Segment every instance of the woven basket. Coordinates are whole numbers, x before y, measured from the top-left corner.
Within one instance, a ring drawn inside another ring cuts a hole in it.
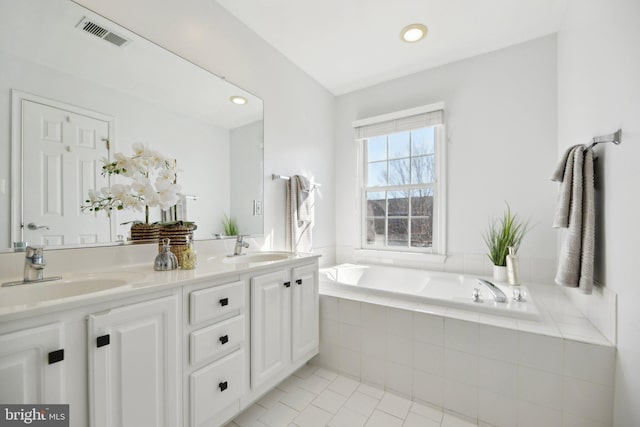
[[[170,240],[170,250],[176,255],[180,267],[182,268],[183,264],[182,255],[187,246],[187,242],[193,240],[193,231],[195,230],[195,226],[191,225],[191,226],[180,225],[176,224],[176,225],[160,227],[159,244],[159,251],[162,251],[162,242],[165,238]]]
[[[131,240],[135,242],[141,242],[158,241],[159,236],[160,232],[160,227],[156,224],[136,223],[131,226]]]

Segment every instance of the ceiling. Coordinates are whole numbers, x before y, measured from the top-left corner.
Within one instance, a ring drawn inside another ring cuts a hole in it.
[[[4,67],[21,67],[24,73],[35,73],[33,65],[37,64],[50,72],[54,70],[73,76],[78,82],[78,88],[86,81],[98,86],[110,88],[116,94],[126,94],[163,107],[184,116],[195,117],[212,125],[226,129],[232,129],[263,119],[263,105],[260,99],[198,67],[77,4],[67,0],[13,1],[10,8],[5,8],[0,15],[0,61]],[[117,47],[76,27],[83,17],[131,41],[122,47]],[[241,107],[230,104],[229,97],[240,94],[251,102]]]
[[[216,0],[226,9],[336,96],[403,76],[547,35],[559,31],[567,0]],[[429,35],[421,42],[412,44],[402,42],[399,35],[402,28],[413,23],[423,23],[429,28]]]

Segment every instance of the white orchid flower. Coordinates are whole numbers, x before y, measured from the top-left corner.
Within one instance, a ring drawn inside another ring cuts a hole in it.
[[[132,146],[132,148],[136,156],[138,156],[143,157],[145,154],[147,150],[147,147],[142,143],[133,143]]]
[[[122,153],[114,153],[112,161],[106,158],[101,159],[105,166],[103,170],[103,175],[111,175],[116,174],[131,179],[131,185],[119,183],[97,190],[88,191],[88,200],[89,206],[83,206],[83,209],[99,210],[126,209],[133,209],[142,211],[145,206],[150,207],[161,206],[164,210],[176,204],[179,198],[178,193],[182,188],[175,183],[178,170],[175,160],[166,157],[159,152],[151,149],[142,143],[133,143],[132,147],[134,154],[128,157]]]

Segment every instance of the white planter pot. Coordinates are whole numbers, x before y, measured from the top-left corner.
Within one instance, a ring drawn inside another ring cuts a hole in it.
[[[503,282],[507,282],[507,270],[506,266],[498,266],[494,265],[493,268],[493,279],[496,281]]]

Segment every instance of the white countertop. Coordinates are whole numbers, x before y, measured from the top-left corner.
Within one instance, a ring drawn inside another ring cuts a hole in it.
[[[33,315],[44,314],[53,310],[68,309],[88,304],[151,292],[164,290],[207,280],[218,280],[250,272],[255,273],[281,265],[318,258],[320,255],[287,253],[286,259],[252,263],[237,262],[231,263],[225,262],[226,255],[215,255],[198,258],[197,269],[190,270],[154,271],[153,262],[96,269],[90,272],[61,273],[62,280],[25,284],[0,288],[0,321],[6,321]],[[21,279],[16,277],[1,277],[0,282],[4,282]],[[45,270],[44,278],[59,274],[49,274]]]

